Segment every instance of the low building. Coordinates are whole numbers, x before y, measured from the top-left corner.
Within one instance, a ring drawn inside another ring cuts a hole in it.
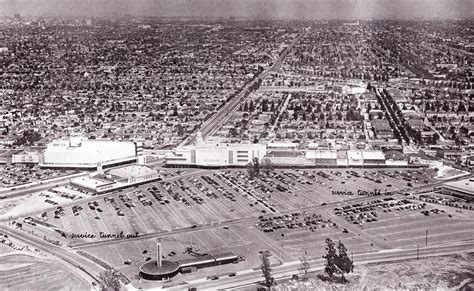
[[[398,151],[393,150],[391,151],[387,151],[384,153],[385,157],[385,164],[388,166],[406,166],[408,165],[408,161],[407,156],[402,153]]]
[[[385,165],[385,161],[386,161],[384,153],[381,151],[362,151],[363,164],[366,165]]]
[[[269,160],[273,165],[283,166],[287,166],[304,165],[306,160],[305,159],[305,152],[303,151],[277,151],[273,150],[273,151],[268,152],[265,158]]]
[[[308,150],[307,152],[306,150],[306,165],[336,165],[337,163],[337,153],[336,151],[324,150],[317,151],[312,150]]]
[[[372,128],[376,137],[380,139],[386,139],[393,138],[394,135],[392,130],[387,120],[383,119],[374,119],[371,123]]]
[[[414,130],[420,130],[424,128],[425,126],[424,122],[422,120],[418,119],[410,119],[406,121],[408,122],[407,123],[410,128]]]
[[[298,143],[269,143],[268,142],[267,147],[269,150],[273,149],[277,150],[288,149],[295,149],[298,147]]]
[[[0,145],[7,146],[11,146],[15,143],[18,138],[17,136],[12,135],[8,135],[6,136],[0,135]]]
[[[12,157],[12,163],[15,164],[38,164],[42,158],[42,150],[24,150],[24,151],[17,153],[13,154]]]
[[[71,184],[97,193],[102,193],[128,187],[135,185],[149,182],[159,180],[163,177],[158,172],[147,166],[139,165],[131,165],[104,172],[99,168],[98,172],[71,180]]]
[[[452,149],[439,149],[437,150],[436,151],[436,157],[437,157],[449,160],[457,160],[461,159],[462,155],[462,152],[458,150]]]
[[[470,178],[471,179],[467,179],[451,182],[444,183],[441,190],[443,194],[449,195],[460,198],[464,199],[469,202],[474,201],[474,179]]]
[[[347,166],[348,164],[347,151],[337,151],[337,159],[336,164],[339,166]]]
[[[307,147],[307,148],[311,150],[328,150],[332,148],[332,146],[331,144],[324,141],[319,141],[321,142],[313,143],[309,143]]]
[[[405,95],[400,89],[396,88],[387,88],[386,91],[389,96],[397,103],[407,103],[409,102]]]
[[[350,150],[347,152],[348,165],[351,166],[363,166],[364,164],[363,156],[362,155],[362,151]]]

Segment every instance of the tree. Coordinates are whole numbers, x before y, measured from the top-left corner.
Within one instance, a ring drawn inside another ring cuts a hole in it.
[[[448,112],[450,109],[449,103],[446,101],[445,101],[442,108],[444,111]]]
[[[348,256],[346,247],[339,240],[337,248],[338,248],[338,253],[336,253],[335,243],[331,239],[327,238],[326,241],[327,248],[326,246],[327,253],[322,257],[326,259],[325,273],[326,272],[332,280],[334,273],[341,273],[341,279],[344,284],[345,281],[344,273],[348,273],[353,271],[354,265],[353,267],[353,262]]]
[[[331,279],[337,270],[336,263],[336,258],[337,256],[334,242],[331,239],[327,238],[326,241],[326,249],[327,253],[322,257],[326,259],[325,271],[329,276]]]
[[[247,112],[249,111],[249,107],[247,102],[246,102],[243,107],[243,110]]]
[[[182,125],[180,124],[177,125],[177,132],[179,137],[180,135],[180,137],[184,135],[184,130]]]
[[[300,260],[301,263],[298,269],[300,272],[303,278],[303,280],[305,280],[307,279],[310,267],[310,265],[305,256],[303,256]]]
[[[270,109],[271,112],[275,112],[275,110],[276,110],[274,101],[272,99]]]
[[[120,282],[119,277],[119,273],[117,270],[111,269],[107,269],[99,275],[99,280],[101,288],[102,291],[113,291],[120,290],[121,285]]]
[[[440,138],[440,135],[438,133],[434,133],[432,137],[432,144],[436,145],[438,142]]]
[[[261,254],[261,259],[262,263],[261,265],[261,269],[265,278],[265,284],[269,289],[274,283],[274,279],[271,273],[271,271],[270,262],[268,257],[269,255],[268,251],[266,251]]]
[[[263,99],[262,102],[262,106],[261,104],[262,108],[262,112],[267,112],[268,110],[268,103],[267,99]]]
[[[274,166],[272,162],[271,162],[269,158],[264,158],[266,159],[263,159],[261,166],[263,170],[264,174],[265,173],[268,177],[272,171],[273,173],[274,167]]]
[[[298,111],[295,110],[293,113],[293,119],[296,120],[298,119],[298,114],[299,116]]]
[[[252,112],[255,110],[254,104],[252,100],[251,100],[249,104],[249,111]]]
[[[465,107],[464,103],[460,102],[458,107],[457,112],[464,112],[466,111],[466,107]]]
[[[325,114],[322,112],[320,115],[319,119],[322,121],[325,119]]]
[[[260,164],[258,158],[254,158],[253,161],[253,165],[255,176],[257,176],[258,177],[260,173]]]
[[[344,284],[345,280],[344,273],[348,273],[353,271],[353,264],[352,260],[348,257],[346,247],[339,240],[338,245],[338,255],[336,258],[336,265],[340,271],[341,273],[341,279]]]
[[[238,132],[236,128],[234,127],[233,127],[229,130],[229,134],[233,137],[237,137],[238,136]]]
[[[247,172],[250,179],[253,180],[255,176],[254,169],[252,163],[249,162],[246,167],[247,168]]]

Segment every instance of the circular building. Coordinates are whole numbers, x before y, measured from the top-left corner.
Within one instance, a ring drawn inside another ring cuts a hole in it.
[[[158,266],[158,262],[156,261],[149,261],[145,263],[140,266],[140,276],[145,279],[150,280],[161,280],[165,278],[170,278],[176,275],[179,271],[179,264],[175,262],[171,261],[167,261],[165,260],[161,261],[161,266]]]

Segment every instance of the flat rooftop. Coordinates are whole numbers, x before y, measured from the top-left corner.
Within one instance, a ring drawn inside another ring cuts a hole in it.
[[[136,177],[140,177],[146,175],[152,175],[157,173],[158,172],[154,170],[147,166],[139,165],[133,165],[125,167],[110,170],[108,173],[114,176],[123,177],[121,178]]]
[[[73,182],[78,185],[91,189],[106,185],[113,183],[113,182],[101,179],[94,177],[84,176],[86,177],[79,177],[74,179]]]
[[[385,156],[383,152],[381,151],[362,151],[362,156],[364,160],[385,160]]]
[[[474,195],[474,180],[473,178],[469,178],[469,179],[460,180],[458,181],[448,182],[443,185],[448,188],[466,193],[470,195]]]
[[[328,151],[330,150],[322,151],[308,151],[310,150],[306,151],[306,158],[311,159],[337,159],[337,152],[335,151]]]
[[[272,151],[268,152],[266,156],[269,157],[299,157],[303,155],[303,152],[299,151],[294,151],[290,150],[284,151],[280,151],[270,150]]]

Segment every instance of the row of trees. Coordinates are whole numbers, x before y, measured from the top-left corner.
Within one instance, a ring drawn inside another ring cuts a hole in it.
[[[261,103],[261,108],[262,112],[266,112],[270,111],[271,112],[275,112],[276,108],[275,102],[273,100],[271,101],[266,100],[268,99],[263,99]],[[242,111],[248,112],[250,113],[255,111],[256,109],[253,100],[249,101],[251,102],[246,102],[240,105],[240,106],[239,110]]]

